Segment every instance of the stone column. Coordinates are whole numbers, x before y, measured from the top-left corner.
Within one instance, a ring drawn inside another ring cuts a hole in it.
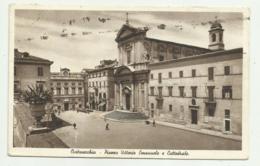
[[[122,102],[122,84],[120,82],[119,87],[120,87],[119,90],[120,90],[119,93],[119,107],[121,110]]]
[[[134,87],[134,83],[132,83],[131,86],[131,91],[132,89],[131,96],[131,109],[134,113],[135,109],[135,100],[134,102],[135,98],[134,96],[135,92],[134,89],[135,91]]]
[[[148,85],[146,81],[144,84],[144,100],[145,104],[144,102],[145,108],[145,110],[147,110],[148,102]]]
[[[114,90],[114,110],[118,109],[117,108],[118,102],[117,99],[118,97],[117,94],[118,96],[117,91],[117,83],[115,83],[114,87],[115,85]],[[110,96],[107,96],[107,100],[109,97]]]

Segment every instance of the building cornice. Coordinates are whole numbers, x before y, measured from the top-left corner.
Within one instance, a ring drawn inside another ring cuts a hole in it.
[[[25,64],[40,65],[49,65],[53,64],[53,61],[44,61],[32,60],[20,59],[16,59],[14,60],[15,64]]]
[[[153,41],[158,42],[169,44],[172,44],[185,47],[190,47],[191,48],[204,50],[210,52],[211,52],[211,50],[203,47],[200,47],[186,44],[178,43],[170,41],[168,41],[157,39],[145,37],[145,40]]]
[[[196,60],[201,59],[209,58],[218,57],[226,55],[226,56],[230,56],[232,55],[231,59],[237,59],[242,58],[243,50],[243,48],[237,48],[235,49],[219,51],[212,52],[198,55],[191,56],[177,59],[167,60],[166,61],[156,62],[148,64],[149,67],[157,66],[167,64],[172,64],[180,62],[184,62]]]

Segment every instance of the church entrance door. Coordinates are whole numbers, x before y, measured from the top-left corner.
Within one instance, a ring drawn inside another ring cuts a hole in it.
[[[126,110],[130,110],[130,94],[125,94],[126,106]]]

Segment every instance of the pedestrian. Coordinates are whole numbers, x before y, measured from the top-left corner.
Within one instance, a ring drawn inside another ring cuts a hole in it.
[[[109,130],[109,123],[106,123],[106,130]]]
[[[153,127],[156,127],[156,124],[154,119],[153,122]]]
[[[76,128],[76,123],[73,123],[73,126],[75,130]]]

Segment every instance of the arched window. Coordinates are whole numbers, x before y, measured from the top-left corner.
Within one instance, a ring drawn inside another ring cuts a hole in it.
[[[216,40],[216,34],[214,32],[212,35],[212,42],[215,42]]]

